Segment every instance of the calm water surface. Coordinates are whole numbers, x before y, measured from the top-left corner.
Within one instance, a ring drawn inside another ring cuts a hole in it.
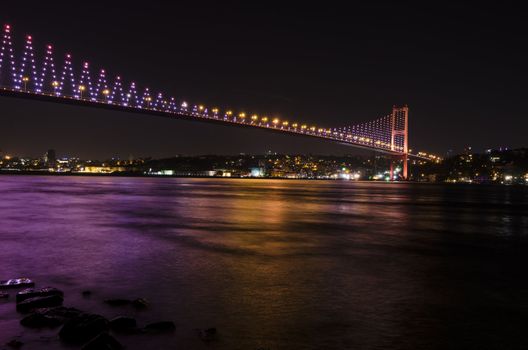
[[[0,279],[21,276],[31,277],[41,286],[52,285],[65,290],[65,304],[111,317],[121,314],[135,316],[140,324],[167,319],[178,324],[175,334],[118,336],[128,349],[524,349],[528,348],[528,187],[492,187],[310,181],[77,177],[0,176]],[[0,301],[0,347],[14,336],[20,336],[26,349],[62,349],[55,330],[36,331],[21,328],[12,297],[10,302]],[[106,306],[101,300],[113,297],[144,297],[152,302],[146,311]],[[196,328],[217,327],[219,340],[205,345],[196,335]],[[88,289],[94,292],[90,298],[82,298],[81,291]]]

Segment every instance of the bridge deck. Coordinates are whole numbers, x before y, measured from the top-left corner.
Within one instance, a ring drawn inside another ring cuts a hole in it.
[[[30,99],[58,103],[107,109],[139,114],[144,114],[180,120],[186,120],[203,122],[242,127],[249,127],[263,129],[269,131],[292,135],[303,136],[321,139],[348,146],[351,146],[395,156],[403,156],[403,152],[394,151],[373,145],[367,142],[351,141],[345,138],[309,130],[301,130],[297,128],[278,126],[268,123],[240,121],[219,116],[211,116],[200,113],[181,111],[177,112],[171,111],[165,111],[152,108],[147,108],[122,105],[105,101],[89,99],[83,99],[66,96],[59,96],[52,94],[28,92],[2,87],[0,87],[0,96]],[[416,155],[409,154],[409,156],[426,159]]]

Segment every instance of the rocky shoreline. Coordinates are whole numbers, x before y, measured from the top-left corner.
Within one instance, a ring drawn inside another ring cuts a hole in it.
[[[58,346],[63,345],[84,350],[117,350],[126,348],[114,337],[119,334],[134,335],[144,334],[151,335],[173,333],[176,329],[175,323],[171,320],[161,320],[140,326],[135,318],[129,316],[124,313],[109,319],[101,315],[72,307],[64,306],[65,294],[62,290],[53,287],[33,288],[26,288],[22,286],[20,288],[12,287],[8,290],[0,290],[0,303],[13,303],[20,318],[19,323],[23,328],[37,332],[43,329],[56,329],[60,327],[57,336],[49,340],[57,342]],[[137,310],[148,310],[150,302],[144,298],[129,299],[125,298],[99,300],[100,302],[115,308],[133,308]],[[217,328],[197,329],[197,336],[204,342],[215,341],[217,336]],[[1,344],[13,349],[22,349],[25,343],[23,336],[13,335],[6,344]],[[82,298],[93,298],[93,292],[86,290],[82,292]]]

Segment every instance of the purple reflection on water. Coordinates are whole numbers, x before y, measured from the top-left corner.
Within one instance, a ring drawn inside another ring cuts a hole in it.
[[[528,231],[528,188],[425,185],[318,181],[80,177],[0,176],[0,238],[3,246],[0,256],[0,279],[23,276],[32,277],[39,286],[53,285],[66,291],[65,304],[110,317],[125,313],[136,317],[140,324],[165,319],[176,321],[176,333],[168,336],[118,336],[129,349],[153,348],[284,349],[356,348],[367,349],[422,348],[445,349],[454,341],[458,348],[525,347],[528,341],[517,335],[525,331],[521,320],[528,315],[528,286],[522,277],[526,263],[526,235]],[[13,302],[0,302],[0,344],[4,344],[15,335],[22,335],[28,349],[57,349],[62,347],[53,337],[58,330],[36,332],[20,329]],[[101,301],[109,297],[146,298],[152,302],[147,311],[111,308]],[[218,327],[219,341],[206,346],[196,335],[195,328]],[[92,298],[81,298],[81,290],[93,290]]]

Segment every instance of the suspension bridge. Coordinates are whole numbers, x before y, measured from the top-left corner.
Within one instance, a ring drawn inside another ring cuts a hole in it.
[[[131,80],[126,81],[119,75],[111,75],[104,69],[92,70],[90,63],[81,61],[78,67],[74,65],[72,55],[67,53],[56,63],[52,44],[44,45],[40,51],[34,48],[32,35],[26,35],[22,50],[15,50],[11,26],[6,24],[3,28],[2,40],[0,50],[0,95],[35,99],[54,102],[81,105],[155,115],[172,118],[211,122],[264,129],[289,134],[308,136],[383,153],[392,157],[390,178],[393,179],[393,165],[395,161],[402,161],[402,179],[408,179],[408,158],[412,157],[427,160],[435,160],[434,156],[421,153],[414,154],[410,152],[408,141],[408,126],[409,110],[407,106],[393,107],[392,112],[380,118],[351,126],[324,128],[300,122],[295,122],[229,110],[223,110],[177,100],[159,91],[154,92],[147,87],[141,87]]]

